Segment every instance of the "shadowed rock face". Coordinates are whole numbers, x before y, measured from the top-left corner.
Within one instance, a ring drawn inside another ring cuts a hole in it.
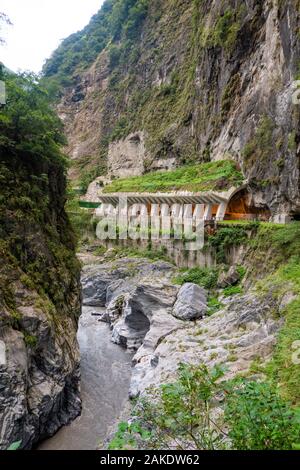
[[[105,264],[101,266],[88,266],[84,268],[82,282],[84,287],[83,292],[87,292],[89,304],[97,305],[105,299],[106,311],[103,315],[103,319],[111,324],[113,341],[135,352],[141,345],[146,335],[152,327],[154,319],[159,312],[163,312],[164,317],[171,317],[171,311],[176,299],[178,288],[170,283],[170,279],[176,269],[171,264],[161,261],[152,263],[146,260],[130,259],[122,259],[114,264]]]
[[[31,308],[27,308],[23,318],[24,324],[26,321],[26,331],[31,331],[37,342],[35,347],[26,345],[23,333],[6,328],[2,338],[6,346],[7,362],[5,366],[0,366],[0,449],[6,449],[12,442],[21,441],[21,448],[29,449],[40,440],[52,435],[62,426],[67,424],[79,414],[81,409],[81,403],[79,395],[80,377],[78,346],[76,340],[76,324],[67,319],[60,325],[54,328],[47,317],[42,311]]]

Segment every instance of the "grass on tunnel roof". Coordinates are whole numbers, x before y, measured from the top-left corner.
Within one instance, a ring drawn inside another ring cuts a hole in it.
[[[104,188],[104,193],[127,192],[154,192],[188,191],[193,192],[216,191],[225,191],[234,186],[236,187],[242,184],[243,180],[243,176],[238,170],[234,161],[223,160],[221,161],[211,162],[186,166],[170,171],[161,172],[154,172],[139,176],[115,180]]]

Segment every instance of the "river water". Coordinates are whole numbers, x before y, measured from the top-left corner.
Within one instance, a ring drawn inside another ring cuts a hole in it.
[[[131,355],[119,346],[111,342],[111,333],[108,325],[98,321],[97,317],[91,315],[91,311],[95,312],[96,308],[84,307],[79,323],[78,338],[81,356],[81,382],[82,414],[69,425],[62,428],[52,437],[41,443],[37,449],[42,450],[92,450],[98,448],[110,431],[112,426],[117,422],[122,411],[128,402],[128,394],[131,372]]]

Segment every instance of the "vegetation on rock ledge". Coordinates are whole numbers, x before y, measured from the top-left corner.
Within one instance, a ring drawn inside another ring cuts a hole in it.
[[[79,264],[75,257],[75,241],[74,234],[64,211],[66,179],[66,160],[61,150],[61,145],[65,142],[62,124],[50,106],[46,91],[40,87],[35,76],[25,74],[19,75],[3,74],[0,78],[5,79],[8,97],[6,105],[0,110],[0,254],[1,261],[0,278],[1,303],[3,308],[14,314],[16,308],[14,291],[16,282],[20,280],[23,286],[40,297],[39,305],[51,315],[56,311],[60,313],[68,310],[68,303],[73,303],[78,295]],[[18,321],[13,323],[18,327]],[[74,314],[78,313],[75,308]]]
[[[195,165],[184,166],[172,171],[166,172],[159,172],[149,173],[142,176],[115,180],[104,188],[104,192],[108,193],[119,192],[157,192],[180,191],[190,191],[197,192],[214,190],[217,191],[224,191],[234,186],[239,186],[243,180],[242,174],[238,171],[234,162],[227,160],[212,162]]]

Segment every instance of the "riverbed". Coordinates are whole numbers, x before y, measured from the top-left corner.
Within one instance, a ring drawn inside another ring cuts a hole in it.
[[[98,311],[96,307],[84,307],[79,323],[78,336],[81,358],[81,384],[82,414],[69,425],[62,428],[52,437],[41,443],[37,449],[42,450],[93,450],[100,447],[128,403],[128,395],[131,373],[131,354],[111,341],[111,333],[108,325],[99,321],[97,316],[92,316],[92,312]],[[98,308],[99,314],[102,309]]]

